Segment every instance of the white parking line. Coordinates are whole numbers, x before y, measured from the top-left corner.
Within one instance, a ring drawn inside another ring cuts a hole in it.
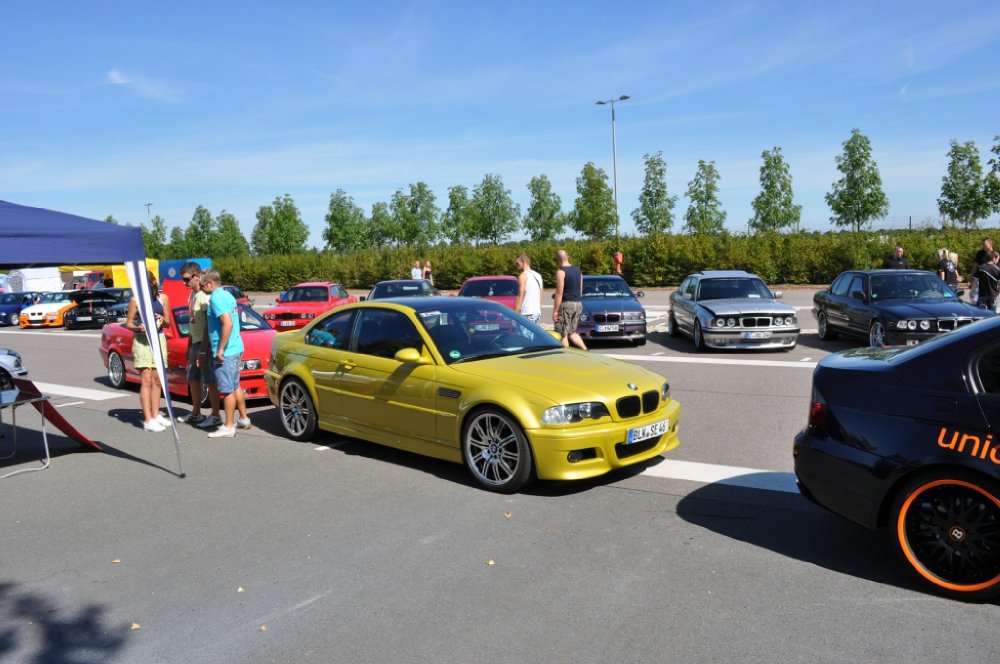
[[[74,387],[70,386],[40,382],[35,382],[36,387],[45,394],[84,399],[94,401],[99,401],[120,398],[130,394],[126,392],[115,392]]]
[[[764,360],[729,359],[715,358],[675,357],[664,356],[642,355],[607,354],[607,356],[632,362],[639,361],[685,363],[696,364],[754,366],[778,367],[787,368],[816,368],[817,362]]]
[[[53,329],[45,330],[38,330],[14,328],[15,329],[6,329],[0,330],[0,334],[31,335],[58,336],[65,336],[83,338],[101,338],[101,332],[91,332],[73,331],[57,330]]]
[[[798,493],[794,473],[675,460],[666,459],[661,462],[644,470],[642,474],[656,477],[697,482],[704,484],[719,484],[746,488],[761,489],[791,493]]]

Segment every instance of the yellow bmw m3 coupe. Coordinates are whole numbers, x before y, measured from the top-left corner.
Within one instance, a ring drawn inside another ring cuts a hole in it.
[[[597,354],[565,349],[550,333],[497,302],[461,297],[420,297],[368,301],[335,309],[302,329],[275,336],[265,377],[269,398],[279,411],[284,432],[294,440],[310,440],[319,429],[465,465],[476,483],[487,490],[515,493],[534,479],[569,480],[593,477],[655,457],[677,446],[680,404],[670,397],[670,384],[663,376],[632,364]]]

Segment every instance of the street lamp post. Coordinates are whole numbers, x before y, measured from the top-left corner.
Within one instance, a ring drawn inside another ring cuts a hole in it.
[[[605,105],[610,104],[611,108],[613,151],[613,191],[615,210],[616,249],[620,249],[620,239],[619,234],[620,220],[618,204],[617,187],[617,158],[616,139],[615,116],[615,103],[624,101],[630,98],[628,95],[623,95],[607,100],[601,100],[596,102],[597,105]]]
[[[153,204],[151,203],[147,203],[145,204],[144,204],[147,209],[147,214],[148,220],[150,217],[150,209]]]

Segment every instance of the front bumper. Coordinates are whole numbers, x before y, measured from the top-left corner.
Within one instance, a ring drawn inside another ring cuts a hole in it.
[[[570,426],[563,428],[549,427],[529,430],[525,432],[530,442],[536,466],[537,478],[548,480],[575,480],[599,476],[612,470],[636,464],[660,455],[675,448],[679,443],[678,430],[681,408],[676,400],[671,399],[665,406],[654,413],[621,421],[609,421],[587,426]],[[650,425],[668,419],[668,430],[662,435],[635,443],[631,445],[626,444],[629,430]],[[569,460],[570,453],[576,453],[584,458],[574,462]]]
[[[267,322],[272,328],[280,332],[283,331],[291,331],[303,328],[314,320],[314,318],[308,319],[268,319]]]
[[[584,339],[596,340],[635,340],[644,339],[647,334],[647,324],[643,321],[609,324],[581,323],[576,330]],[[607,331],[607,324],[619,329]]]
[[[799,328],[790,328],[785,327],[777,329],[754,330],[738,329],[703,329],[702,333],[706,345],[712,348],[721,349],[759,349],[790,348],[795,346],[800,332]],[[766,335],[765,338],[752,338],[752,336]]]

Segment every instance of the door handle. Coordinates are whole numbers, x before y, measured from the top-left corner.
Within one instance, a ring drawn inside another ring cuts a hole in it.
[[[350,370],[356,367],[356,364],[349,360],[343,360],[340,364],[342,368],[346,370]]]

